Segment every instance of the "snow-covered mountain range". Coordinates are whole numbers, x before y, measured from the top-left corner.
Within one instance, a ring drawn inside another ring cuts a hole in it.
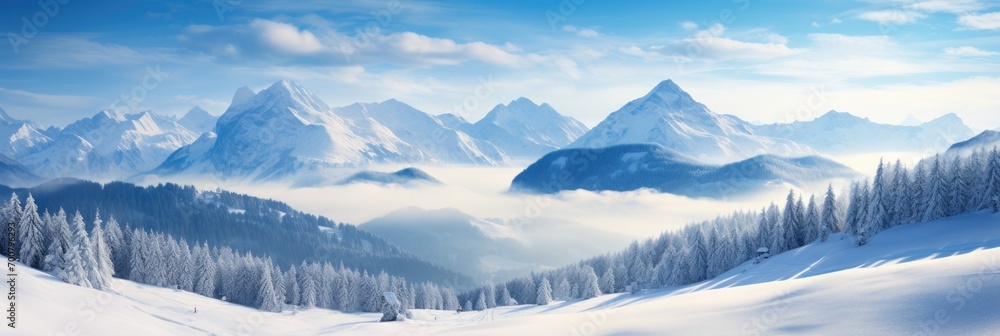
[[[499,104],[482,119],[474,124],[461,124],[465,119],[455,119],[461,128],[473,136],[491,142],[513,157],[535,159],[547,153],[564,147],[577,139],[589,130],[586,126],[574,118],[562,115],[549,105],[544,103],[539,105],[528,99],[523,97],[506,104]]]
[[[452,163],[494,166],[509,162],[507,149],[520,156],[526,143],[534,143],[541,148],[528,152],[537,154],[567,143],[584,129],[579,122],[559,114],[547,105],[538,106],[525,99],[496,108],[482,123],[500,125],[493,128],[511,135],[502,142],[471,132],[477,127],[454,115],[433,116],[394,99],[376,103],[360,103],[338,108],[329,107],[311,92],[293,82],[280,81],[257,94],[245,87],[238,90],[229,109],[218,119],[215,128],[190,145],[178,150],[150,174],[165,176],[208,174],[222,178],[236,178],[254,180],[307,180],[312,184],[332,183],[330,170],[347,167],[360,167],[380,163]]]
[[[609,116],[602,122],[567,147],[572,148],[601,148],[615,145],[649,143],[661,145],[703,162],[724,163],[764,154],[791,156],[811,155],[816,153],[813,149],[792,141],[757,135],[750,124],[734,116],[717,114],[695,100],[670,79],[659,84],[644,96],[630,102]]]
[[[946,150],[946,155],[954,157],[965,157],[970,155],[977,150],[989,151],[1000,146],[1000,129],[996,130],[987,130],[968,140],[954,144]]]
[[[866,118],[859,117],[843,112],[831,111],[811,121],[753,126],[754,130],[757,134],[791,140],[814,148],[827,154],[845,154],[890,151],[939,151],[947,149],[951,144],[968,139],[975,134],[956,114],[947,114],[934,120],[914,126],[901,126],[875,123]]]
[[[30,121],[18,120],[11,117],[1,108],[0,109],[0,145],[0,154],[4,155],[10,158],[17,158],[34,152],[53,141],[45,130],[41,130]]]
[[[197,106],[195,106],[180,119],[178,121],[179,124],[185,127],[189,130],[197,134],[201,134],[213,130],[218,117],[211,114]]]
[[[565,149],[548,154],[515,177],[510,188],[514,190],[548,193],[580,189],[595,191],[627,191],[645,188],[681,195],[700,197],[726,197],[756,192],[770,187],[803,186],[808,183],[839,178],[851,178],[860,175],[847,167],[817,156],[788,158],[771,155],[761,155],[745,160],[720,166],[702,163],[679,152],[656,144],[629,144],[597,149]]]
[[[474,138],[463,131],[451,128],[436,117],[416,109],[395,99],[391,99],[380,103],[358,103],[335,109],[334,113],[358,125],[368,125],[372,127],[384,126],[397,137],[416,148],[422,155],[418,159],[422,161],[486,165],[496,165],[507,161],[509,157],[489,141]]]
[[[123,114],[112,111],[103,111],[91,117],[77,121],[58,131],[52,141],[38,147],[30,154],[19,156],[17,160],[44,176],[57,177],[69,176],[99,179],[114,179],[151,169],[156,166],[177,149],[194,141],[198,135],[178,123],[174,118],[161,116],[149,111],[132,114]]]

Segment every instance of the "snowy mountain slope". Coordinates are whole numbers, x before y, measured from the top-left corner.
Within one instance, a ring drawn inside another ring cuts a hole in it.
[[[151,169],[162,162],[165,158],[178,149],[193,142],[197,136],[172,118],[163,117],[149,111],[133,114],[122,114],[111,111],[103,111],[90,118],[86,118],[73,123],[61,130],[53,141],[40,150],[19,159],[22,163],[43,175],[52,176],[69,176],[99,179],[111,179],[120,178]]]
[[[538,105],[526,98],[522,97],[505,105],[501,104],[493,108],[483,119],[465,128],[473,136],[493,143],[513,157],[522,157],[535,158],[566,146],[587,132],[588,128],[576,119],[560,114],[548,104]]]
[[[827,154],[845,154],[890,151],[923,151],[927,150],[942,151],[952,144],[972,137],[974,133],[956,114],[948,114],[929,122],[923,123],[917,126],[900,126],[874,123],[866,118],[860,118],[844,112],[831,111],[814,120],[805,122],[794,122],[790,124],[775,124],[754,126],[754,131],[758,134],[795,141],[812,147]]]
[[[179,124],[185,127],[192,132],[199,135],[209,131],[213,130],[218,119],[218,117],[214,116],[197,106],[195,106],[180,119],[178,121]]]
[[[358,103],[344,107],[334,109],[334,113],[357,124],[379,124],[389,129],[393,134],[425,154],[423,161],[484,165],[496,165],[507,160],[508,156],[491,143],[473,138],[461,131],[447,127],[442,121],[395,99],[391,99],[380,103]]]
[[[11,158],[19,158],[34,152],[45,146],[53,141],[46,130],[39,130],[31,121],[18,120],[11,117],[0,107],[0,148],[2,148],[1,154]]]
[[[398,138],[387,128],[375,122],[356,122],[339,117],[315,95],[293,82],[281,81],[256,94],[244,87],[238,90],[229,109],[220,117],[214,131],[216,138],[205,137],[195,148],[187,148],[151,172],[156,175],[212,175],[224,178],[248,178],[256,180],[274,180],[339,167],[363,165],[376,162],[422,160],[421,154],[417,149]]]
[[[82,334],[116,334],[140,330],[149,335],[193,334],[225,334],[237,329],[263,335],[307,335],[336,333],[346,335],[472,335],[527,334],[644,335],[824,334],[989,335],[1000,327],[1000,322],[993,313],[996,298],[1000,296],[1000,228],[998,215],[980,213],[893,228],[874,237],[865,247],[856,247],[833,236],[833,240],[814,244],[771,258],[758,265],[747,264],[706,283],[627,294],[607,295],[584,301],[559,302],[546,306],[524,305],[457,314],[453,311],[414,311],[414,319],[395,323],[376,323],[381,314],[348,314],[318,309],[265,313],[188,293],[115,280],[114,295],[61,283],[42,273],[19,266],[19,335],[58,333],[74,322]],[[96,301],[101,304],[86,310],[86,316],[78,316],[80,304]]]
[[[978,150],[984,150],[988,151],[1000,146],[1000,131],[988,130],[968,140],[954,144],[946,150],[946,155],[954,157],[955,156],[967,156]]]
[[[45,180],[33,172],[28,168],[8,157],[0,154],[0,184],[16,186],[32,186]]]
[[[816,152],[809,147],[788,140],[772,138],[755,134],[751,125],[733,116],[716,114],[694,99],[671,80],[667,80],[660,83],[646,95],[628,103],[571,144],[566,148],[599,148],[622,144],[652,143],[661,145],[701,161],[715,163],[726,163],[763,154],[790,156],[812,155]]]
[[[535,218],[530,225],[518,225],[495,219],[479,219],[455,209],[426,210],[418,208],[405,208],[390,213],[361,225],[363,229],[370,231],[414,253],[453,270],[458,270],[474,276],[477,280],[502,279],[559,266],[618,248],[627,244],[630,239],[616,233],[593,229],[572,223],[544,218]]]
[[[425,183],[440,184],[440,181],[427,173],[417,168],[412,167],[389,173],[370,171],[363,171],[356,173],[338,183],[340,184],[363,183],[370,183],[388,185],[388,184],[405,185],[409,185],[415,183]]]
[[[803,186],[808,183],[840,178],[856,177],[858,173],[833,161],[818,157],[784,158],[776,156],[764,155],[721,166],[704,164],[671,149],[654,144],[632,144],[593,149],[567,149],[550,153],[531,165],[513,179],[511,189],[547,193],[579,189],[598,191],[608,190],[625,191],[648,188],[664,192],[696,197],[723,197],[757,192],[770,187]]]

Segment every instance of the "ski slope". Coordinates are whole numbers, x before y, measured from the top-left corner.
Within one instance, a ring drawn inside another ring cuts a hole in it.
[[[68,285],[36,271],[20,267],[17,334],[36,335],[64,333],[68,335],[188,335],[192,334],[241,335],[526,335],[779,335],[824,334],[963,335],[990,335],[1000,330],[1000,314],[996,311],[1000,293],[1000,214],[974,213],[931,222],[897,227],[876,235],[865,247],[856,247],[842,235],[770,258],[758,264],[747,263],[715,279],[698,284],[630,294],[607,295],[586,301],[560,302],[547,306],[503,307],[480,312],[414,311],[415,318],[406,322],[376,323],[381,314],[354,314],[316,309],[296,312],[266,313],[193,294],[115,280],[115,295]]]

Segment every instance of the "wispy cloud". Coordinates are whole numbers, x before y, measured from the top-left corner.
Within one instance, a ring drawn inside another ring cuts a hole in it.
[[[1000,55],[1000,53],[988,51],[969,46],[964,46],[960,47],[952,47],[944,49],[945,54],[951,56],[960,56],[979,57],[983,57]]]
[[[968,29],[977,30],[996,30],[1000,29],[1000,12],[990,12],[992,13],[963,15],[959,17],[958,22],[959,24]]]
[[[900,10],[884,10],[863,12],[857,15],[857,18],[864,20],[885,24],[904,24],[916,22],[918,19],[925,18],[925,14],[915,11]]]

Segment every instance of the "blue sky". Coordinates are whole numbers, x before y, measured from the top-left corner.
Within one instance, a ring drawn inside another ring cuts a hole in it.
[[[639,97],[661,80],[672,79],[716,112],[733,114],[756,123],[811,119],[833,108],[885,122],[899,122],[910,113],[925,121],[953,111],[978,128],[1000,128],[1000,2],[975,0],[799,1],[713,0],[692,2],[577,0],[475,2],[400,0],[285,1],[240,0],[96,2],[70,0],[18,1],[0,3],[0,29],[7,37],[0,47],[0,106],[16,118],[29,118],[43,125],[62,125],[111,107],[127,112],[151,109],[162,114],[182,114],[195,105],[220,115],[237,88],[246,85],[257,91],[282,78],[297,81],[334,106],[396,98],[432,114],[453,112],[475,122],[496,104],[524,96],[593,125],[631,99]]]

